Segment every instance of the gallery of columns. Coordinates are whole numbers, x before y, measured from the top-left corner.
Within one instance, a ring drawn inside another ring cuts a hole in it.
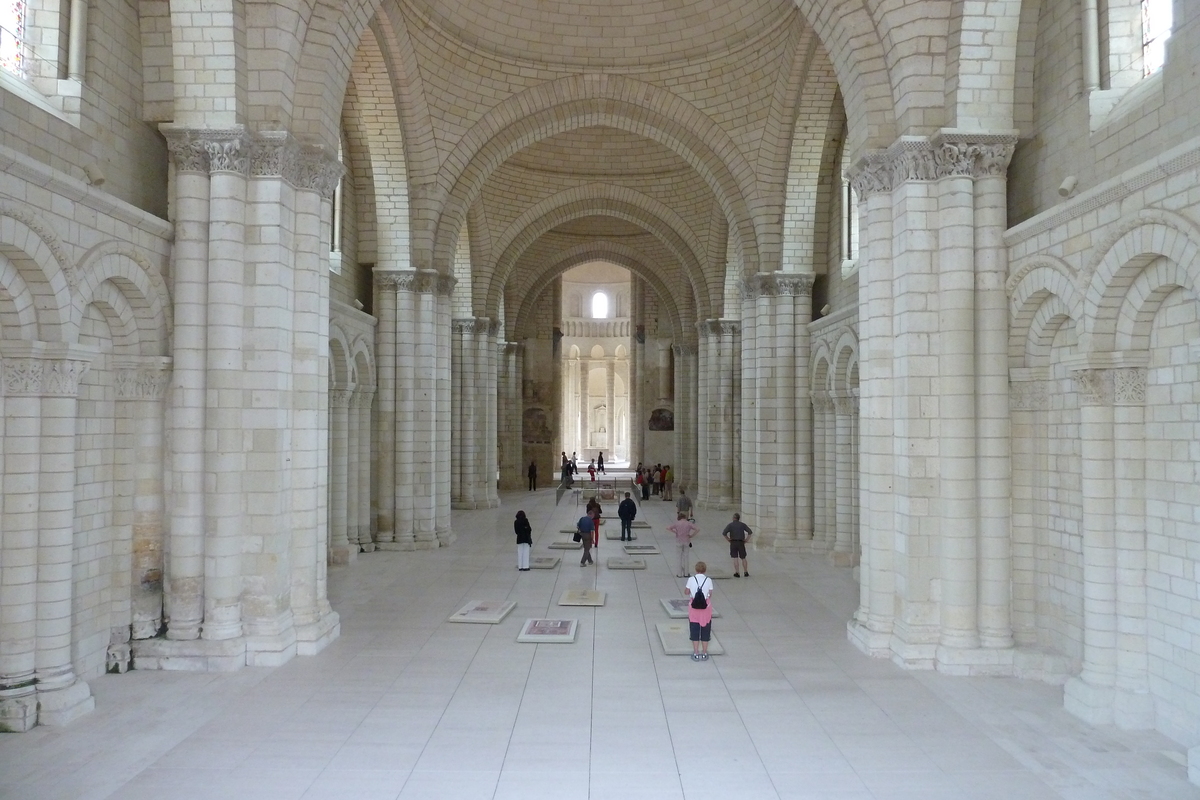
[[[818,560],[853,577],[861,598],[845,632],[864,656],[955,675],[1003,675],[1064,685],[1064,707],[1089,723],[1156,730],[1190,747],[1200,744],[1196,442],[1200,437],[1200,139],[1196,139],[1200,5],[1183,1],[1083,4],[1070,0],[914,3],[891,0],[705,0],[671,12],[612,2],[576,31],[573,3],[318,2],[250,4],[145,1],[102,22],[43,18],[19,1],[0,25],[21,32],[0,54],[0,333],[3,511],[0,533],[0,730],[66,724],[95,706],[88,680],[133,669],[233,671],[318,654],[341,633],[328,582],[372,558],[421,559],[460,540],[456,514],[508,505],[534,467],[541,489],[555,485],[563,452],[627,481],[635,464],[665,464],[701,510],[742,514],[760,551]]]

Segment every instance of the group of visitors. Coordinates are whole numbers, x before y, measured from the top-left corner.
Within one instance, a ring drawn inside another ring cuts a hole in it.
[[[713,585],[704,561],[696,561],[693,574],[688,572],[688,553],[694,539],[700,530],[692,517],[693,505],[684,488],[680,490],[675,521],[666,528],[674,535],[678,567],[677,578],[688,578],[683,594],[688,598],[689,635],[693,646],[692,660],[707,661],[713,615],[712,598]],[[575,537],[582,545],[581,568],[593,564],[592,549],[598,547],[602,508],[594,496],[588,502],[585,513],[577,522]],[[722,531],[722,536],[729,545],[735,578],[749,577],[746,544],[753,532],[740,518],[740,513],[734,513],[732,520]],[[517,545],[518,571],[530,571],[529,560],[532,541],[532,529],[524,511],[518,511],[514,523]],[[632,541],[632,523],[637,515],[637,505],[627,491],[618,508],[618,516],[621,522],[621,541]],[[564,452],[564,477],[568,475]],[[643,473],[639,464],[638,475]]]
[[[652,466],[645,466],[640,462],[635,469],[634,482],[641,488],[642,500],[648,500],[652,494],[656,496],[661,496],[662,500],[669,501],[673,499],[673,489],[674,475],[670,465],[657,464]]]
[[[568,459],[565,451],[561,451],[561,483],[571,486],[572,477],[579,473],[577,452],[573,452]],[[595,482],[597,473],[607,475],[603,453],[599,451],[597,459],[590,460],[587,469],[591,482]],[[536,470],[532,462],[530,468],[534,473],[530,476],[532,490],[536,474]]]

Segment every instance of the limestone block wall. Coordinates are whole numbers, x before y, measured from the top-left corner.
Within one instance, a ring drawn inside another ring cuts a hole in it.
[[[67,14],[39,13],[27,29],[27,38],[35,38],[37,54],[27,80],[23,81],[6,73],[0,77],[0,144],[86,184],[85,167],[94,165],[104,176],[103,191],[162,218],[167,214],[167,163],[165,143],[144,112],[142,74],[143,41],[139,25],[139,5],[132,3],[108,4],[89,15],[79,74],[68,76]],[[169,42],[169,26],[157,32]]]
[[[1200,196],[1197,192],[1200,138],[1162,153],[1011,229],[1005,237],[1010,249],[1010,405],[1013,415],[1013,591],[1014,633],[1019,641],[1049,647],[1068,656],[1077,675],[1066,684],[1066,708],[1087,720],[1133,728],[1154,727],[1188,746],[1197,746],[1200,711],[1194,634],[1199,556],[1193,543],[1200,493],[1195,482],[1200,395]]]
[[[164,221],[9,148],[0,146],[0,271],[5,289],[0,305],[0,402],[4,424],[0,436],[4,481],[2,552],[0,556],[0,730],[26,730],[34,724],[64,724],[92,707],[87,681],[110,669],[128,669],[130,632],[156,634],[162,622],[163,474],[163,392],[170,369],[167,347],[173,318],[166,283],[172,230]]]

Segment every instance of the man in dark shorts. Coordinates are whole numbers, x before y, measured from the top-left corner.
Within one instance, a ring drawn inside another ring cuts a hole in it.
[[[745,524],[740,521],[740,514],[735,513],[731,522],[723,530],[722,535],[730,545],[730,556],[733,562],[734,578],[741,577],[743,573],[749,578],[746,549],[746,542],[752,534],[751,529]],[[738,559],[741,558],[741,571],[739,572]]]

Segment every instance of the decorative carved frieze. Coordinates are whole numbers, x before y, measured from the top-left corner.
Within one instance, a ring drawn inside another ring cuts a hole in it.
[[[72,259],[68,257],[67,252],[58,236],[49,224],[32,208],[19,203],[0,202],[0,217],[9,217],[18,221],[31,230],[50,250],[66,278],[69,286],[73,288],[78,285],[78,272]]]
[[[274,131],[250,134],[240,129],[223,130],[203,129],[169,129],[164,131],[170,156],[178,171],[207,173],[216,172],[234,172],[260,178],[279,177],[301,190],[314,190],[326,198],[331,197],[344,171],[343,165],[323,148],[302,145],[286,132]]]
[[[87,362],[73,359],[33,358],[4,358],[3,365],[3,385],[5,396],[64,397],[74,397],[78,396],[79,382],[90,366]]]
[[[710,319],[697,323],[697,329],[702,336],[715,337],[731,336],[739,334],[741,330],[741,325],[740,321],[723,319]]]
[[[1113,370],[1113,381],[1114,401],[1115,405],[1130,406],[1137,406],[1144,405],[1146,401],[1146,388],[1147,372],[1145,368],[1134,367],[1136,368],[1121,368]]]
[[[1044,380],[1031,380],[1029,381],[1015,381],[1010,384],[1010,401],[1009,406],[1011,411],[1031,411],[1048,410],[1050,403],[1049,383]]]
[[[811,296],[815,275],[808,273],[793,273],[771,272],[754,275],[742,281],[740,288],[743,297],[747,299],[754,299],[758,297],[799,296]]]
[[[434,270],[427,270],[385,271],[375,270],[374,275],[375,285],[387,290],[417,293],[427,293],[449,297],[456,282],[452,276],[443,275]]]
[[[169,379],[168,373],[160,369],[148,368],[124,368],[116,371],[116,396],[118,400],[160,400],[164,398]]]
[[[1072,373],[1076,391],[1079,395],[1080,405],[1091,406],[1111,405],[1113,400],[1113,371],[1106,369],[1081,369]]]
[[[481,317],[479,318],[460,318],[451,320],[451,330],[458,335],[471,335],[496,336],[499,332],[499,322],[490,318]]]
[[[905,182],[918,181],[929,182],[948,177],[969,177],[974,179],[1005,176],[1015,148],[1016,138],[1009,134],[947,134],[930,139],[920,138],[902,139],[884,152],[872,153],[862,160],[850,176],[851,185],[860,199],[877,192],[888,192]]]

